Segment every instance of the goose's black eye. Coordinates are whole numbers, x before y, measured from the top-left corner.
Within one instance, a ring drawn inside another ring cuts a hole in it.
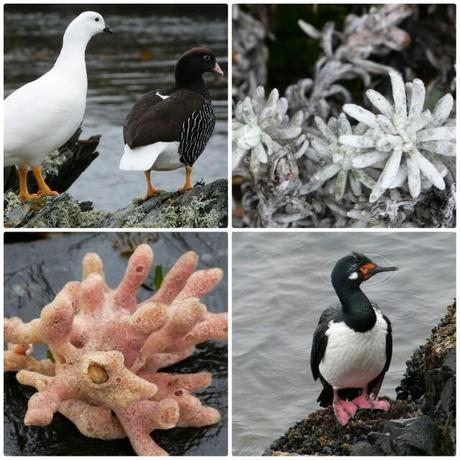
[[[99,20],[98,16],[96,19],[95,17],[95,21],[98,22]]]
[[[204,60],[209,61],[211,59],[210,55],[204,55],[203,58]]]

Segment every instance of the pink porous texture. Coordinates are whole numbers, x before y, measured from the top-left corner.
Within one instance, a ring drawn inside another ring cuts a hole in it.
[[[9,348],[4,354],[6,371],[17,371],[17,378],[20,383],[34,387],[39,391],[30,398],[24,421],[26,425],[44,426],[50,424],[55,412],[60,412],[74,423],[81,433],[89,437],[107,440],[128,437],[136,453],[147,456],[168,454],[149,436],[153,430],[180,427],[201,427],[219,423],[220,417],[218,410],[203,405],[192,393],[211,384],[211,375],[206,372],[191,374],[173,374],[158,371],[191,356],[196,345],[209,340],[221,340],[227,337],[228,323],[227,314],[210,313],[200,299],[213,289],[223,276],[221,269],[197,270],[198,256],[190,251],[181,256],[165,277],[159,290],[147,300],[137,304],[137,292],[149,273],[153,259],[153,251],[145,244],[139,246],[130,258],[124,277],[116,289],[110,289],[105,282],[102,261],[95,253],[88,253],[83,260],[83,281],[66,284],[51,303],[43,308],[40,317],[26,324],[17,318],[5,319],[4,336]],[[33,344],[46,344],[55,360],[38,360],[33,357]]]

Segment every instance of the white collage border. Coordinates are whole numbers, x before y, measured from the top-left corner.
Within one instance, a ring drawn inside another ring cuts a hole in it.
[[[195,0],[191,1],[173,1],[169,0],[157,1],[135,0],[135,4],[228,4],[228,10],[228,97],[228,178],[229,182],[228,191],[228,205],[229,223],[226,229],[174,229],[160,228],[153,231],[158,232],[220,232],[228,234],[228,265],[227,269],[228,283],[228,307],[229,317],[232,318],[232,233],[259,232],[358,232],[447,232],[456,234],[456,273],[459,274],[458,221],[455,229],[351,229],[347,228],[339,229],[322,229],[318,228],[306,229],[297,228],[293,229],[269,229],[231,228],[232,217],[231,152],[232,94],[231,90],[232,74],[232,55],[231,51],[232,35],[232,22],[231,9],[233,4],[371,4],[394,3],[457,4],[456,19],[457,33],[456,44],[457,62],[459,62],[459,36],[458,32],[460,24],[458,8],[460,1],[420,1],[416,2],[388,0],[383,2],[356,0],[349,2],[343,0],[329,1],[322,0],[316,1],[308,1],[292,0],[285,2],[281,0],[275,1],[263,1],[259,0],[245,1],[236,0],[220,1]],[[233,325],[231,319],[229,329],[228,355],[228,457],[239,459],[252,458],[262,460],[263,456],[233,456],[232,451],[232,377],[233,373],[232,364],[232,333]],[[3,261],[4,234],[11,231],[18,232],[127,232],[150,231],[145,229],[125,229],[121,228],[105,229],[5,229],[2,212],[1,221],[2,243],[0,250],[0,255]],[[4,21],[4,4],[43,4],[64,3],[55,1],[39,1],[35,0],[23,1],[14,0],[6,1],[2,0],[2,8],[0,13],[1,43],[1,49],[4,49],[3,27]],[[91,2],[87,0],[76,0],[68,3],[77,4],[126,4],[130,2],[116,0]],[[4,433],[2,416],[0,424],[0,430],[1,458],[22,459],[30,458],[20,456],[10,457],[4,456]],[[0,296],[3,305],[4,294],[3,290],[4,268],[4,262],[0,268]],[[3,146],[3,106],[0,118],[0,142]],[[4,62],[1,58],[0,71],[2,86],[4,82]],[[456,114],[459,113],[460,103],[457,98]],[[0,390],[3,395],[3,378],[0,382]],[[456,128],[457,140],[460,130],[458,122]],[[326,456],[320,458],[331,459],[338,458],[333,456]],[[384,458],[397,460],[401,458],[389,456]],[[3,174],[0,180],[1,189],[3,190]],[[123,457],[108,457],[97,458],[118,459]],[[44,456],[38,456],[34,458],[42,459],[49,458]],[[457,177],[460,168],[457,160]],[[455,295],[458,299],[458,282]],[[457,384],[457,401],[460,392]],[[457,440],[460,429],[457,423]],[[284,431],[284,427],[280,427],[280,435]],[[207,456],[202,459],[210,459],[215,458]],[[457,353],[457,366],[460,361]],[[3,165],[3,154],[0,161]],[[88,459],[78,456],[74,458]],[[65,459],[69,457],[53,457]],[[442,459],[446,457],[430,457]],[[184,457],[169,457],[175,459]],[[3,327],[1,334],[3,340]],[[459,452],[456,457],[460,458]]]

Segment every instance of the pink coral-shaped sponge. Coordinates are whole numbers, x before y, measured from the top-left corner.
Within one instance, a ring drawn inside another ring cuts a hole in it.
[[[148,245],[140,245],[130,258],[124,277],[116,289],[110,289],[105,282],[102,261],[95,253],[87,254],[83,261],[83,282],[68,282],[51,303],[43,308],[40,317],[25,324],[18,318],[5,319],[4,335],[9,348],[4,354],[6,371],[17,371],[17,378],[20,383],[34,387],[39,391],[30,398],[24,424],[43,426],[50,424],[56,411],[71,419],[83,435],[106,440],[128,437],[137,455],[167,455],[152,439],[149,434],[156,429],[168,429],[176,426],[193,427],[212,425],[221,419],[217,410],[203,405],[192,393],[211,384],[211,375],[205,372],[193,374],[170,374],[157,371],[191,356],[196,345],[205,341],[226,339],[228,326],[227,315],[210,313],[200,301],[223,277],[220,269],[197,270],[198,256],[192,252],[184,254],[165,277],[159,290],[149,299],[137,304],[137,292],[150,271],[154,254]],[[34,359],[32,344],[47,344],[55,361]]]

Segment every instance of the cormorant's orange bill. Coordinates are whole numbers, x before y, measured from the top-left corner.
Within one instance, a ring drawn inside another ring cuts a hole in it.
[[[366,279],[373,275],[372,274],[371,272],[377,267],[375,264],[371,263],[367,263],[359,267],[359,271],[361,272],[364,278],[365,279]]]
[[[372,263],[367,263],[362,265],[359,269],[365,279],[369,278],[377,273],[391,271],[397,271],[399,267],[382,267]]]

